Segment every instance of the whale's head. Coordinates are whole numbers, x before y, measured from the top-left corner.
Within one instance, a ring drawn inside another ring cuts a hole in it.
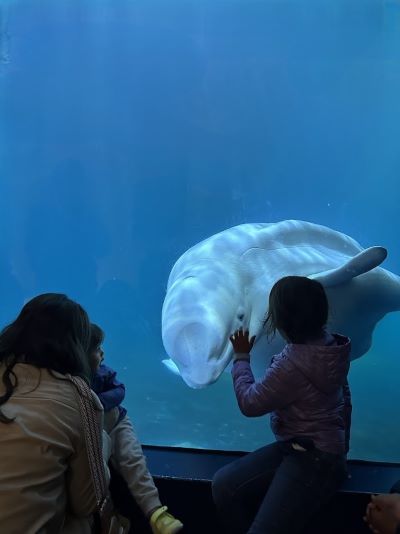
[[[197,388],[204,387],[216,381],[229,363],[233,353],[229,337],[234,330],[242,326],[247,329],[249,322],[249,317],[246,305],[246,293],[240,275],[235,268],[227,269],[226,264],[220,266],[213,261],[212,265],[201,265],[182,274],[169,286],[162,310],[162,334],[164,346],[169,356],[177,366],[183,379],[190,387]]]

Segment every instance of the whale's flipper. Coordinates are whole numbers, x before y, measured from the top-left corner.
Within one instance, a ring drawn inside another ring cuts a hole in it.
[[[181,376],[178,368],[176,364],[174,363],[172,359],[166,359],[162,360],[162,362],[166,367],[166,368],[174,374],[178,376]]]
[[[336,286],[348,282],[352,279],[373,269],[381,264],[387,258],[387,250],[383,247],[376,246],[364,250],[352,258],[343,265],[337,268],[310,276],[310,278],[317,280],[326,288]]]

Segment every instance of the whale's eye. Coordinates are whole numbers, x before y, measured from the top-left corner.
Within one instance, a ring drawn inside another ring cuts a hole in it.
[[[237,317],[239,321],[243,321],[244,317],[244,315],[245,314],[241,313],[237,315]]]

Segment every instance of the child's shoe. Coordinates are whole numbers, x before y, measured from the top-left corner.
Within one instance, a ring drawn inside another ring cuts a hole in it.
[[[150,517],[150,523],[152,530],[153,534],[174,534],[178,532],[183,528],[183,524],[177,519],[169,513],[167,511],[167,506],[163,506],[157,509]]]

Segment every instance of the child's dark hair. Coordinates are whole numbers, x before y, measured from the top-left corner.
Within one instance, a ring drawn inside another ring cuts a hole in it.
[[[89,355],[99,347],[103,342],[105,337],[105,333],[104,332],[97,324],[91,323],[90,328],[90,334],[89,351]]]
[[[277,281],[270,292],[269,301],[269,310],[264,325],[266,327],[268,336],[273,336],[278,329],[291,343],[305,343],[322,335],[328,319],[329,306],[324,288],[318,281],[299,276],[287,276]]]

